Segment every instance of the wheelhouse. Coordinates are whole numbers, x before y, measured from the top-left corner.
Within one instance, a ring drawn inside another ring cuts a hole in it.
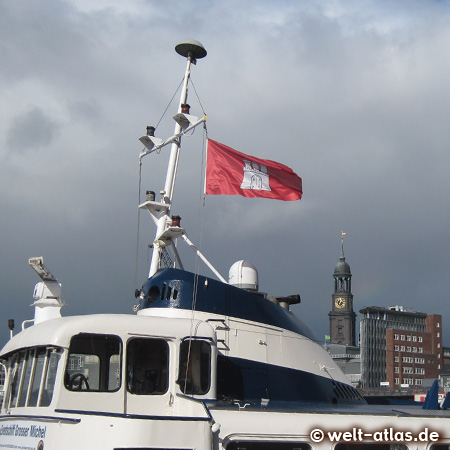
[[[151,399],[155,399],[155,408],[162,403],[172,405],[176,396],[188,395],[202,399],[214,399],[216,395],[216,373],[215,362],[217,358],[216,333],[209,324],[197,320],[117,315],[100,315],[85,317],[71,317],[52,320],[26,329],[7,344],[1,354],[2,364],[6,370],[5,389],[2,404],[2,411],[8,413],[31,407],[39,408],[52,407],[58,410],[117,412],[138,414],[151,412]],[[125,394],[128,401],[123,401]]]

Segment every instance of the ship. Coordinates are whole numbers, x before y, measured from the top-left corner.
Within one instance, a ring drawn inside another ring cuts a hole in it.
[[[442,404],[425,409],[416,405],[369,405],[315,338],[308,325],[293,314],[291,306],[300,303],[300,296],[276,296],[260,292],[257,268],[250,262],[243,259],[232,264],[227,281],[188,237],[177,215],[171,214],[182,139],[208,119],[192,115],[187,102],[191,67],[208,54],[202,44],[193,40],[176,45],[175,51],[187,61],[173,136],[164,140],[155,136],[155,128],[150,126],[140,140],[144,147],[139,156],[139,162],[149,154],[158,155],[163,148],[171,148],[165,184],[158,199],[153,191],[147,191],[139,209],[148,213],[156,228],[148,277],[136,292],[133,312],[129,314],[94,314],[63,316],[60,309],[64,306],[61,284],[46,266],[42,257],[29,258],[29,263],[40,279],[33,291],[34,318],[23,322],[21,331],[12,337],[1,350],[0,359],[5,375],[0,417],[0,448],[52,450],[90,449],[103,450],[213,450],[406,449],[448,450],[450,442],[450,414]],[[184,269],[176,244],[178,240],[184,241],[214,274],[209,277]]]

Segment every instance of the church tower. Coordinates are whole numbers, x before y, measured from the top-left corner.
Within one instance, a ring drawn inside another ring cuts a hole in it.
[[[330,327],[330,344],[338,344],[351,346],[355,346],[355,325],[356,315],[353,310],[353,296],[351,290],[351,278],[352,276],[349,264],[345,261],[344,250],[344,237],[345,233],[341,233],[341,252],[339,261],[335,267],[333,276],[334,280],[334,292],[332,295],[332,309],[329,313]]]

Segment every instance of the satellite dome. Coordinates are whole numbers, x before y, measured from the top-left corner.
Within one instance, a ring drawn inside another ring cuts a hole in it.
[[[253,264],[248,261],[241,260],[234,263],[231,267],[229,271],[229,284],[236,287],[252,291],[258,291],[258,273],[256,268]]]

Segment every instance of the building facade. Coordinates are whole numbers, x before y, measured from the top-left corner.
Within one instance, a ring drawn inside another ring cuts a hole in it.
[[[361,372],[360,349],[357,347],[335,344],[330,344],[325,346],[325,348],[334,361],[351,382],[356,388],[360,388]]]
[[[442,319],[440,315],[428,315],[424,313],[406,310],[400,306],[395,306],[388,309],[380,307],[366,307],[361,310],[362,317],[360,325],[361,345],[361,383],[363,388],[373,388],[380,387],[381,383],[389,387],[422,386],[425,379],[436,379],[442,366],[443,355],[442,340]]]

